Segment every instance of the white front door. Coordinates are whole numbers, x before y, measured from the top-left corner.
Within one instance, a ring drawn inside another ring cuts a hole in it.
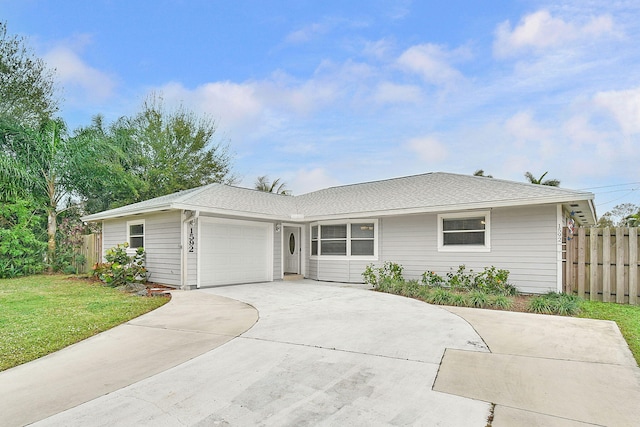
[[[300,274],[300,250],[301,246],[300,237],[300,227],[284,227],[284,240],[283,244],[284,256],[284,273]]]

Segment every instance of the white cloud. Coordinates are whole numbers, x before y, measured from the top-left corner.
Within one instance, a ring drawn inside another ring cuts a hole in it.
[[[73,104],[82,104],[88,101],[92,103],[105,101],[113,96],[116,84],[113,78],[107,74],[89,65],[81,58],[80,54],[84,47],[91,42],[90,37],[82,35],[73,39],[60,43],[45,54],[43,58],[51,67],[56,69],[56,75],[66,90],[65,94]]]
[[[265,108],[264,104],[256,92],[255,84],[251,83],[240,84],[226,81],[205,84],[192,89],[185,88],[182,84],[174,82],[163,85],[159,89],[165,101],[172,105],[181,103],[199,111],[209,114],[215,119],[221,121],[223,126],[232,128],[245,126],[259,119]]]
[[[420,87],[413,85],[403,85],[390,82],[381,82],[377,86],[373,95],[375,102],[379,104],[396,104],[401,103],[418,104],[422,99],[422,93]]]
[[[587,116],[583,115],[575,115],[565,122],[562,127],[563,132],[568,138],[572,142],[571,146],[572,150],[581,149],[587,145],[596,144],[603,140],[606,137],[602,133],[592,127]]]
[[[504,126],[506,131],[513,139],[515,146],[522,149],[529,149],[533,151],[530,154],[537,158],[548,159],[558,154],[561,148],[557,145],[552,131],[537,124],[529,112],[519,112],[507,120]]]
[[[597,93],[594,98],[596,105],[606,110],[614,117],[621,129],[626,135],[640,133],[640,87],[637,88],[618,91],[605,91]]]
[[[455,68],[451,64],[454,60],[469,57],[469,52],[465,49],[460,49],[453,51],[447,51],[441,46],[433,44],[424,44],[411,47],[401,54],[397,62],[400,67],[414,73],[418,74],[428,83],[436,85],[442,85],[449,86],[457,83],[464,79],[462,74]]]
[[[406,144],[406,148],[418,154],[422,161],[432,164],[445,160],[449,154],[445,145],[434,136],[423,136],[425,137],[411,138]]]
[[[299,44],[308,42],[319,35],[326,33],[329,29],[328,23],[314,23],[306,26],[290,33],[285,38],[286,42],[294,44]]]
[[[365,41],[364,46],[362,53],[367,56],[372,57],[377,59],[381,59],[386,58],[393,46],[393,44],[390,40],[386,39],[381,39],[376,41]]]
[[[530,112],[520,112],[509,118],[505,123],[505,128],[508,132],[515,140],[516,142],[520,143],[528,141],[537,141],[547,139],[550,135],[549,131],[537,125],[534,121]]]
[[[330,175],[326,169],[319,167],[311,169],[300,169],[296,171],[294,175],[287,183],[289,185],[295,195],[299,195],[326,188],[341,185],[340,181]]]
[[[553,17],[548,10],[541,10],[524,16],[516,27],[512,29],[511,23],[507,20],[497,26],[493,48],[495,57],[506,57],[531,50],[540,51],[548,48],[560,46],[576,40],[598,37],[604,34],[610,34],[614,32],[613,19],[608,15],[602,15],[594,17],[582,25],[566,21],[561,18]]]

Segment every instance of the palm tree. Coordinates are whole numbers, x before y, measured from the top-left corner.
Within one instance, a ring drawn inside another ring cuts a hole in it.
[[[483,169],[479,169],[475,171],[473,175],[476,176],[491,178],[493,178],[493,176],[491,175],[485,175],[485,174]]]
[[[548,170],[538,178],[534,177],[530,172],[525,172],[525,176],[530,183],[534,184],[552,186],[557,187],[560,185],[560,181],[556,179],[552,179],[544,180],[544,177],[548,174]]]
[[[256,190],[270,193],[274,193],[282,195],[291,195],[291,191],[286,189],[286,183],[280,182],[280,178],[275,179],[273,182],[270,182],[268,176],[259,176],[255,183],[255,188]]]
[[[92,146],[87,145],[88,141],[67,136],[65,123],[61,120],[49,120],[37,129],[26,127],[6,117],[0,119],[0,176],[2,184],[0,188],[0,201],[33,197],[37,201],[47,216],[47,232],[48,238],[47,261],[50,271],[55,257],[58,208],[62,200],[72,194],[79,178],[78,173],[88,161],[93,161],[97,154]],[[84,179],[89,180],[100,179],[96,176],[85,176]],[[13,178],[7,181],[7,177]]]

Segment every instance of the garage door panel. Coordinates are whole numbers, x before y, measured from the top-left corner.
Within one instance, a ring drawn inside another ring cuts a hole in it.
[[[227,284],[255,282],[272,280],[273,262],[272,248],[273,246],[272,225],[267,223],[260,223],[228,221],[203,221],[201,225],[200,272],[200,286],[209,286]]]

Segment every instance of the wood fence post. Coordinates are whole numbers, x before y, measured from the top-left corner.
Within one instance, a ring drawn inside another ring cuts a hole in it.
[[[577,279],[578,295],[580,298],[584,298],[585,292],[585,278],[586,274],[585,263],[585,249],[586,235],[585,228],[580,227],[582,228],[578,228],[578,277]]]
[[[629,229],[629,304],[636,305],[638,304],[638,249],[637,228],[633,227]]]
[[[598,277],[598,239],[599,229],[591,228],[590,231],[590,301],[596,301],[598,296],[599,284],[597,279]]]
[[[624,249],[625,237],[624,229],[618,226],[616,229],[616,303],[624,304],[625,300],[625,287],[624,274],[625,268],[624,257],[625,253]]]
[[[603,230],[603,241],[602,245],[603,255],[602,283],[603,283],[603,302],[610,302],[611,292],[611,254],[610,231],[610,227],[605,227]]]

